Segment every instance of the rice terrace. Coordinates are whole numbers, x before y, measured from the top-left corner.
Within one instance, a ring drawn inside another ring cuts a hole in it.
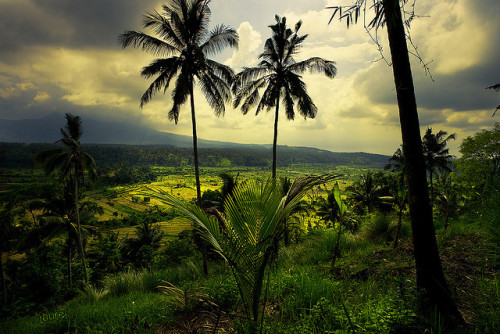
[[[499,1],[365,0],[321,0],[299,1],[156,0],[0,1],[0,127],[0,333],[168,333],[192,334],[385,333],[389,334],[500,333],[500,125],[498,121],[500,21],[488,13],[500,13]]]

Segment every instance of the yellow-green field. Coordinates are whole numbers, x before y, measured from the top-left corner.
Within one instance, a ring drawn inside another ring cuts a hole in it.
[[[107,192],[95,191],[87,194],[103,208],[104,214],[98,216],[98,221],[105,221],[114,218],[120,219],[128,216],[135,212],[141,212],[151,207],[156,206],[166,208],[165,204],[153,197],[146,195],[149,190],[166,192],[174,196],[189,200],[196,198],[196,189],[194,173],[190,171],[159,167],[153,167],[158,175],[158,181],[145,184],[138,184],[108,188]],[[250,179],[265,180],[269,175],[269,171],[258,168],[248,168],[223,169],[219,168],[203,168],[200,173],[201,191],[221,189],[222,180],[218,175],[223,172],[228,172],[235,176],[239,182]],[[365,172],[365,169],[347,166],[335,167],[324,166],[320,171],[317,166],[292,166],[279,170],[279,176],[285,176],[292,179],[305,174],[317,174],[332,173],[340,175],[338,180],[341,190],[348,186],[360,175]],[[191,228],[191,224],[187,221],[177,218],[170,221],[160,223],[161,227],[168,237],[175,237],[179,232]],[[333,183],[318,187],[311,192],[311,196],[326,196],[326,190],[333,187]],[[136,227],[127,227],[114,230],[122,236],[134,236]],[[113,196],[108,195],[113,192]],[[316,223],[316,219],[312,219]]]

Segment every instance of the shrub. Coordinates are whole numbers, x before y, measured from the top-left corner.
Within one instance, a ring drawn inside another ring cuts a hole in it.
[[[362,225],[361,230],[361,236],[366,239],[376,242],[387,242],[392,240],[391,216],[385,214],[377,213],[375,214],[371,214],[366,216],[365,220]]]

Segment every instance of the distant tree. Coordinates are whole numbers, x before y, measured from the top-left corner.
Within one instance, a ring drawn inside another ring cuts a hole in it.
[[[92,182],[97,179],[94,159],[88,153],[81,151],[80,139],[83,134],[83,130],[80,117],[67,113],[65,115],[67,122],[65,129],[61,129],[62,139],[58,140],[66,147],[63,149],[56,149],[40,152],[35,157],[35,163],[43,168],[46,174],[50,174],[57,170],[59,178],[62,182],[67,182],[71,185],[73,193],[74,218],[77,228],[78,247],[84,273],[85,284],[88,284],[87,270],[86,267],[85,254],[82,241],[82,235],[80,223],[79,202],[79,194],[80,190],[84,185],[84,177],[86,173]]]
[[[430,201],[431,207],[433,207],[434,199],[433,177],[436,170],[451,172],[452,155],[449,154],[449,150],[446,146],[448,141],[451,139],[455,140],[455,134],[448,135],[446,131],[441,130],[436,134],[432,134],[432,128],[428,128],[426,131],[422,141],[424,158],[427,170],[429,174],[430,182]]]
[[[335,63],[318,57],[314,57],[297,63],[294,58],[304,41],[308,35],[299,36],[298,33],[303,21],[297,22],[294,30],[286,27],[286,18],[275,15],[276,24],[269,26],[272,30],[272,37],[266,40],[263,53],[259,55],[260,62],[257,67],[246,68],[238,74],[233,90],[236,95],[234,102],[235,109],[242,103],[241,110],[245,115],[253,106],[257,106],[256,114],[266,107],[268,111],[275,106],[272,173],[272,177],[276,178],[276,155],[278,128],[278,119],[280,102],[284,105],[287,119],[293,120],[295,116],[294,107],[296,103],[299,113],[305,118],[315,118],[317,109],[306,89],[306,85],[302,80],[301,74],[308,70],[314,73],[322,73],[332,79],[336,74]],[[263,88],[264,92],[261,97],[259,92]]]
[[[461,181],[471,186],[479,186],[481,189],[488,185],[494,185],[494,178],[500,174],[500,123],[497,121],[491,130],[484,130],[464,139],[460,146],[461,157],[454,162],[459,170],[458,177]]]
[[[402,12],[401,7],[406,4],[408,0],[354,0],[354,5],[329,7],[334,10],[330,21],[338,14],[339,18],[347,21],[347,25],[358,22],[358,18],[362,17],[368,30],[386,27],[388,37],[397,98],[398,103],[406,173],[416,268],[417,288],[422,292],[419,299],[421,310],[433,310],[437,307],[447,324],[454,326],[459,323],[463,323],[463,319],[457,308],[449,290],[443,271],[437,245],[426,177],[426,171],[422,148],[416,99],[407,44],[407,34],[405,24],[408,30],[415,15],[411,10]],[[372,19],[366,19],[371,11],[373,11]]]
[[[351,207],[359,214],[371,213],[380,206],[380,196],[382,196],[381,186],[376,180],[373,173],[369,171],[363,175],[351,185],[346,188],[347,195],[351,204]]]
[[[403,172],[404,174],[405,166],[405,162],[403,154],[401,148],[398,148],[389,160],[388,164],[385,165],[383,169],[388,170],[392,172]]]
[[[142,69],[141,75],[146,78],[156,77],[141,98],[141,108],[148,103],[156,92],[168,89],[172,78],[177,77],[174,89],[172,93],[173,105],[168,114],[169,120],[178,122],[180,108],[190,96],[193,141],[194,161],[197,196],[197,201],[201,200],[201,192],[199,176],[199,166],[194,96],[193,92],[195,84],[198,84],[217,116],[223,115],[225,111],[225,102],[231,101],[231,86],[234,74],[231,68],[207,58],[223,50],[227,46],[236,47],[238,43],[238,36],[235,30],[225,25],[219,25],[209,32],[208,27],[211,15],[211,11],[209,7],[210,0],[171,0],[163,7],[163,14],[156,11],[148,13],[144,19],[144,28],[150,28],[156,36],[134,31],[127,31],[119,36],[122,47],[132,46],[143,50],[157,56],[165,56],[170,58],[158,58]]]
[[[38,223],[29,231],[24,235],[18,247],[25,251],[34,249],[38,249],[51,241],[64,237],[64,246],[63,250],[67,260],[67,279],[68,287],[72,289],[72,262],[74,255],[78,250],[78,227],[76,224],[75,213],[73,205],[72,184],[66,184],[58,191],[42,201],[43,205],[39,208],[42,212],[38,217]],[[97,228],[89,224],[93,222],[95,214],[103,214],[103,209],[96,205],[89,205],[87,201],[84,205],[80,205],[81,236],[84,250],[90,235],[98,235]]]
[[[147,268],[152,264],[154,252],[161,246],[161,241],[164,235],[160,227],[157,223],[145,222],[136,227],[135,237],[128,239],[127,240],[123,248],[123,257],[129,260],[138,268]]]
[[[389,179],[389,194],[380,197],[380,200],[391,205],[397,212],[398,220],[395,237],[394,238],[393,249],[397,248],[398,243],[401,230],[402,224],[403,213],[407,207],[408,203],[407,189],[406,188],[404,178],[404,174],[402,171],[395,175],[391,175]]]

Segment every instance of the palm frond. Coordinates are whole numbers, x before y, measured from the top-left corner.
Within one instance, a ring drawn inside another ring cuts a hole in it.
[[[178,121],[180,106],[185,103],[190,93],[192,85],[192,82],[189,76],[186,72],[185,68],[181,68],[181,72],[178,76],[176,81],[175,88],[172,93],[173,102],[173,106],[171,110],[170,110],[168,114],[168,118],[170,121],[174,120],[176,125]]]
[[[302,73],[308,70],[313,74],[317,74],[317,73],[326,75],[328,78],[332,78],[336,77],[337,69],[334,61],[329,61],[319,57],[313,57],[308,59],[294,64],[289,66],[289,70],[296,73]]]
[[[131,31],[127,31],[119,36],[119,40],[122,47],[125,48],[129,46],[133,46],[135,48],[140,48],[145,51],[154,55],[159,56],[168,56],[179,52],[180,51],[177,47],[159,39],[142,32]]]
[[[235,29],[225,25],[217,25],[210,33],[208,37],[207,41],[200,46],[201,49],[205,55],[213,55],[221,52],[226,46],[238,48],[238,35]]]
[[[164,16],[155,10],[144,17],[144,28],[150,28],[161,38],[169,44],[174,47],[180,52],[185,45],[178,37],[178,31],[175,26],[173,26],[169,20],[170,15],[166,12]]]
[[[163,89],[164,93],[168,88],[171,80],[177,73],[181,65],[178,57],[173,57],[166,59],[158,59],[154,61],[148,66],[144,67],[141,73],[144,77],[149,77],[159,73],[158,77],[154,80],[142,96],[140,106],[141,108],[151,100],[153,94]]]

